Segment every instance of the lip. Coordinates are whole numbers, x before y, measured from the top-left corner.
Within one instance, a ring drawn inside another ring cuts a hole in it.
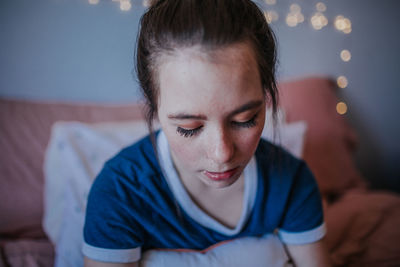
[[[224,172],[214,172],[204,171],[204,174],[209,178],[212,180],[217,181],[227,180],[234,176],[238,169],[238,167],[235,168]]]

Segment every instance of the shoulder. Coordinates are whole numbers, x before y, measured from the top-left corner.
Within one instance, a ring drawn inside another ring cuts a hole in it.
[[[157,171],[158,164],[155,149],[151,141],[150,134],[132,145],[127,147],[123,149],[113,157],[105,163],[104,168],[111,168],[115,170],[123,171],[127,171],[126,167],[129,167],[129,169],[137,171],[146,171],[153,170]]]
[[[299,242],[307,243],[318,240],[323,234],[323,228],[319,228],[323,223],[323,217],[320,193],[313,174],[304,161],[295,157],[284,149],[265,140],[261,140],[256,153],[257,163],[259,174],[259,184],[262,191],[260,195],[264,200],[266,213],[272,228],[278,228],[283,232],[289,233],[296,237]],[[292,235],[287,234],[284,239],[285,242],[292,242]],[[300,232],[307,233],[307,238],[299,235]],[[318,233],[317,237],[314,232]],[[311,230],[319,229],[315,231]]]
[[[151,182],[159,182],[157,180],[161,179],[161,170],[157,158],[155,150],[152,144],[150,136],[146,136],[134,144],[123,149],[113,157],[105,163],[101,171],[96,178],[91,190],[96,190],[98,189],[110,191],[115,191],[116,187],[122,185],[127,186],[132,185],[132,189],[142,187]]]
[[[317,191],[319,190],[313,174],[304,160],[297,158],[283,148],[273,144],[265,140],[261,139],[260,143],[257,149],[256,154],[257,164],[260,178],[262,177],[267,186],[269,192],[273,191],[282,197],[288,198],[296,191],[300,191],[307,187]]]
[[[151,207],[168,202],[169,196],[166,183],[163,180],[160,169],[150,137],[148,136],[136,143],[123,149],[112,158],[106,162],[102,170],[96,178],[90,190],[87,204],[84,231],[84,238],[88,255],[93,251],[98,254],[99,249],[129,249],[126,251],[141,247],[145,239],[144,236],[146,232],[147,222],[151,220]]]
[[[123,149],[112,158],[106,162],[91,187],[88,200],[88,209],[91,211],[98,210],[98,204],[102,202],[102,205],[111,207],[115,210],[118,206],[122,209],[137,210],[142,210],[142,207],[147,207],[157,199],[169,199],[170,197],[167,185],[162,175],[162,172],[156,156],[156,153],[149,136],[147,136],[130,146]]]
[[[275,177],[280,177],[280,181],[282,178],[289,179],[294,178],[299,171],[301,172],[301,168],[307,167],[304,161],[296,157],[289,152],[283,148],[277,145],[271,143],[265,139],[261,139],[256,151],[255,156],[256,154],[257,164],[263,173],[268,175],[270,178]]]

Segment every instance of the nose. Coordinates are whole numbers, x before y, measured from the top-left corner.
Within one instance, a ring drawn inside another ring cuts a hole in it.
[[[214,136],[208,145],[209,146],[208,157],[214,161],[216,163],[220,164],[229,162],[233,157],[235,152],[235,148],[234,143],[231,136],[227,132],[223,130],[219,130]]]

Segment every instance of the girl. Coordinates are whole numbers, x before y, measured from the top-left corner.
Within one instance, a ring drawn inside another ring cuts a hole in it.
[[[327,257],[321,241],[325,233],[320,196],[314,178],[305,164],[281,149],[260,138],[264,125],[267,104],[275,113],[277,108],[277,89],[275,79],[275,62],[276,56],[274,36],[259,8],[251,0],[160,0],[155,2],[143,16],[137,46],[137,72],[148,106],[147,119],[151,134],[137,143],[123,150],[106,164],[93,184],[88,201],[84,233],[85,266],[137,266],[144,252],[155,249],[204,251],[232,240],[248,237],[261,238],[267,234],[277,232],[296,266],[327,266]],[[152,122],[155,117],[160,122],[161,130],[153,133]],[[243,251],[242,257],[250,256],[249,251]]]

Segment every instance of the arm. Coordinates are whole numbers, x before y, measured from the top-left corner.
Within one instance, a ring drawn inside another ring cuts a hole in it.
[[[92,260],[86,257],[84,259],[84,266],[87,267],[139,267],[139,262],[125,263],[117,263],[101,262]]]
[[[316,242],[308,244],[300,245],[287,245],[287,248],[295,267],[300,267],[304,266],[309,267],[324,267],[331,266],[329,256],[327,251],[322,240]]]

